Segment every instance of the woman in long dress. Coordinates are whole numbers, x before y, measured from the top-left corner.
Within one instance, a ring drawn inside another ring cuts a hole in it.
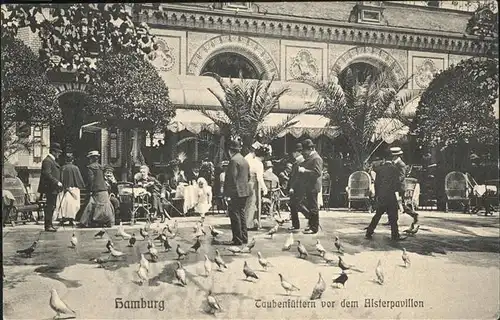
[[[104,176],[103,168],[98,162],[100,155],[98,151],[90,151],[87,156],[91,163],[87,166],[88,170],[88,190],[90,193],[90,199],[81,217],[80,222],[84,227],[94,226],[105,227],[109,227],[113,226],[115,222],[114,209],[110,201],[110,198]]]
[[[74,222],[76,215],[80,209],[80,190],[84,188],[85,186],[82,176],[78,167],[73,164],[74,159],[73,154],[67,152],[65,159],[65,164],[61,170],[61,182],[63,185],[63,191],[58,195],[54,217],[54,219],[60,219],[60,224],[63,225],[65,221],[69,221],[70,225],[74,225]]]
[[[263,160],[268,152],[267,147],[262,146],[255,150],[254,154],[244,158],[249,162],[250,179],[249,184],[251,192],[246,202],[245,208],[247,229],[256,229],[261,228],[261,200],[262,194],[267,194],[268,192],[263,176],[264,175]]]

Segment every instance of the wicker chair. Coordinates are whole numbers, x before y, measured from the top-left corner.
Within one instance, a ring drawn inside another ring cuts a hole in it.
[[[370,205],[370,193],[371,177],[367,172],[363,171],[358,171],[353,173],[349,176],[347,188],[346,188],[348,200],[348,210],[351,211],[351,202],[361,202],[365,204],[369,209]]]

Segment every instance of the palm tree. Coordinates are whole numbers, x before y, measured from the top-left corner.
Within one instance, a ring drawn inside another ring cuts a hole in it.
[[[269,143],[281,133],[298,122],[293,118],[302,113],[307,112],[310,108],[304,109],[297,113],[287,115],[285,119],[273,126],[264,126],[263,123],[265,118],[274,110],[279,106],[279,98],[289,92],[289,88],[281,88],[274,91],[270,88],[274,78],[269,81],[262,80],[262,75],[256,80],[246,80],[240,75],[239,81],[234,81],[231,77],[227,83],[219,75],[212,73],[206,73],[217,80],[224,93],[223,95],[219,95],[209,88],[208,89],[218,100],[222,109],[222,114],[206,110],[203,106],[198,109],[219,127],[221,135],[226,139],[233,136],[239,136],[242,138],[244,151],[248,150],[248,148],[258,136],[262,143]]]
[[[378,132],[390,126],[392,130],[400,130],[402,126],[409,126],[409,120],[403,116],[402,112],[409,101],[418,95],[417,91],[405,89],[410,79],[406,80],[402,85],[398,85],[391,76],[390,70],[386,69],[374,74],[369,75],[364,79],[360,79],[353,74],[352,70],[347,68],[342,86],[336,76],[331,76],[327,82],[305,79],[300,81],[310,84],[318,93],[318,97],[312,105],[316,111],[330,119],[330,124],[338,127],[349,146],[352,154],[355,166],[360,170],[380,143],[376,142]],[[382,124],[381,120],[389,120]]]

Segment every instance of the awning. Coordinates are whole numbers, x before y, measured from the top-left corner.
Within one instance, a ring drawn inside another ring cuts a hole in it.
[[[292,121],[298,121],[297,123],[284,132],[280,134],[280,138],[288,133],[297,138],[307,134],[312,138],[316,138],[323,135],[333,138],[337,137],[339,133],[336,127],[327,127],[329,120],[323,116],[310,114],[300,114]],[[170,132],[179,132],[185,130],[198,135],[201,131],[206,130],[212,133],[217,133],[219,129],[211,120],[198,110],[176,109],[176,115],[171,121],[167,128]],[[288,114],[280,113],[273,113],[267,116],[262,125],[264,127],[273,126],[281,122],[286,118]],[[223,115],[223,111],[209,111],[217,115]]]

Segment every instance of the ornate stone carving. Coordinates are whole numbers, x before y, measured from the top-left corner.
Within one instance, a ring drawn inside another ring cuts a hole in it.
[[[426,59],[418,66],[415,75],[415,83],[421,88],[427,88],[427,87],[434,77],[439,70],[431,59]]]
[[[165,41],[161,39],[157,39],[156,43],[158,44],[158,49],[152,53],[153,56],[151,61],[152,65],[160,71],[171,71],[175,64],[175,57],[172,52],[171,48],[169,48]]]
[[[316,60],[308,50],[304,49],[298,52],[296,56],[292,60],[290,67],[290,75],[294,78],[304,77],[307,78],[315,78],[318,74],[318,68]]]

